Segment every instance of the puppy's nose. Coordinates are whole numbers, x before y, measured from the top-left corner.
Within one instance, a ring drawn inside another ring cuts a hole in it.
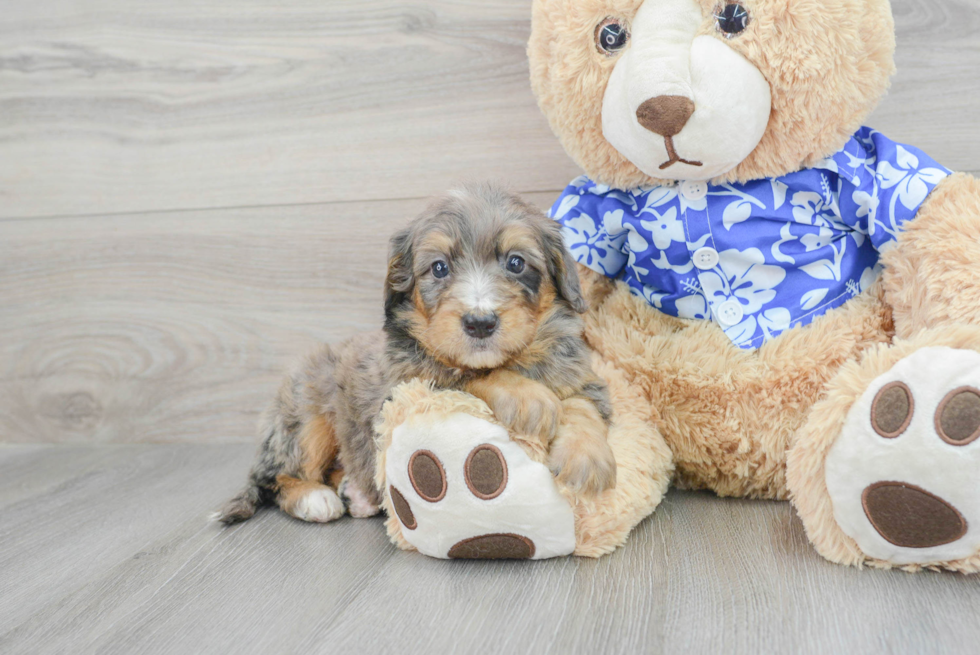
[[[692,100],[683,96],[664,95],[645,100],[636,111],[637,120],[645,128],[664,137],[671,137],[681,132],[695,110],[695,106]]]
[[[462,317],[462,324],[465,331],[469,336],[481,339],[486,338],[492,335],[498,325],[498,318],[496,314],[492,314],[479,316],[472,314],[467,314]]]

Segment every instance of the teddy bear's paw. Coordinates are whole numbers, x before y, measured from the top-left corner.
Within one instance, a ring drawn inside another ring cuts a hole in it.
[[[402,529],[402,537],[423,554],[441,558],[480,559],[540,559],[570,554],[575,548],[574,519],[571,507],[558,491],[547,467],[530,459],[521,447],[512,441],[503,427],[464,413],[457,413],[435,419],[415,418],[395,428],[385,459],[386,491]]]
[[[926,347],[914,352],[875,380],[851,408],[842,431],[826,457],[826,481],[838,525],[867,556],[900,565],[943,563],[971,556],[980,550],[980,430],[980,352],[942,347]]]

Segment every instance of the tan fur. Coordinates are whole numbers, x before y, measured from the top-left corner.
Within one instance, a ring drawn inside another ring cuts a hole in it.
[[[625,284],[618,283],[615,292],[586,317],[586,339],[598,353],[624,370],[633,384],[661,414],[660,428],[675,457],[678,485],[684,488],[708,488],[721,495],[786,499],[785,457],[796,432],[806,420],[810,407],[840,366],[873,345],[889,341],[892,330],[890,313],[883,303],[878,285],[839,308],[831,311],[804,328],[791,330],[754,352],[737,349],[717,326],[705,321],[677,319],[651,309],[644,300],[631,294]]]
[[[980,180],[968,174],[958,173],[943,180],[929,196],[916,217],[899,237],[897,246],[884,254],[882,259],[885,269],[883,276],[886,298],[894,312],[896,331],[899,336],[908,337],[924,329],[954,323],[980,324],[980,215]]]
[[[879,568],[892,568],[890,563],[865,556],[854,541],[840,530],[833,516],[833,507],[826,487],[825,460],[842,429],[850,408],[864,392],[873,380],[893,367],[897,362],[923,347],[943,346],[980,351],[980,330],[973,326],[953,325],[921,331],[910,340],[897,340],[892,344],[881,344],[869,350],[863,358],[849,361],[828,385],[825,396],[816,404],[793,449],[788,456],[788,481],[794,503],[803,521],[808,536],[820,554],[832,561],[850,565],[868,565]],[[980,572],[980,552],[964,559],[898,567],[910,571],[942,568],[962,572]]]
[[[539,259],[544,259],[544,254],[539,249],[533,232],[523,225],[508,225],[503,228],[498,239],[498,246],[501,252],[506,252],[514,250],[518,250],[526,252]]]
[[[343,480],[345,473],[343,469],[338,467],[335,467],[330,470],[325,478],[327,486],[338,489]]]
[[[557,476],[558,483],[570,489],[575,494],[592,497],[604,489],[610,489],[616,486],[616,475],[615,460],[607,441],[608,428],[593,403],[581,398],[570,398],[561,402],[561,409],[555,442],[552,448],[552,456],[566,463]],[[612,466],[602,468],[591,466],[596,459],[595,453],[609,450],[608,460]]]
[[[333,427],[326,417],[321,414],[316,414],[302,428],[299,443],[303,454],[302,479],[310,481],[323,482],[338,453],[339,447]]]
[[[423,235],[416,249],[417,259],[417,264],[415,268],[416,275],[421,275],[425,269],[420,265],[428,260],[430,255],[441,255],[448,258],[453,250],[454,244],[453,239],[448,235],[440,231],[434,230]]]
[[[517,283],[500,283],[494,288],[500,299],[497,313],[499,318],[498,345],[494,352],[475,356],[470,349],[465,335],[460,329],[461,319],[468,310],[459,297],[451,295],[440,303],[433,311],[428,311],[417,288],[413,295],[413,334],[431,355],[445,366],[460,368],[494,368],[516,364],[520,365],[547,351],[545,344],[535,343],[538,327],[554,306],[556,291],[550,280],[546,278],[542,281],[538,303],[527,302]],[[502,229],[495,245],[502,253],[517,249],[542,261],[545,256],[537,246],[532,230],[523,225],[508,225]],[[447,259],[457,245],[448,235],[436,230],[424,235],[416,260],[423,262],[429,261],[432,254],[444,255]],[[425,271],[416,269],[416,276]]]
[[[875,286],[805,327],[792,328],[755,351],[740,350],[711,322],[676,319],[658,312],[619,283],[579,266],[582,292],[592,308],[586,316],[586,338],[601,363],[596,369],[609,383],[617,416],[608,438],[619,467],[617,488],[602,497],[638,488],[623,456],[623,440],[647,447],[655,425],[669,450],[656,451],[651,471],[664,472],[672,455],[679,487],[710,489],[721,495],[793,499],[814,544],[831,561],[887,567],[888,563],[867,559],[836,526],[824,481],[823,460],[840,432],[844,415],[872,379],[918,348],[937,344],[978,350],[980,340],[980,180],[959,173],[946,179],[933,192],[893,247],[883,255],[884,275]],[[771,88],[771,117],[760,143],[746,159],[714,183],[780,176],[810,166],[837,151],[863,122],[884,93],[893,72],[894,33],[890,5],[886,0],[752,0],[745,3],[752,15],[747,31],[730,40],[715,32],[711,17],[717,0],[698,0],[704,18],[698,35],[721,39],[759,69]],[[601,54],[594,45],[595,26],[610,16],[628,25],[643,0],[534,0],[529,54],[532,85],[540,106],[566,150],[594,181],[624,190],[662,182],[640,172],[607,142],[602,134],[601,111],[606,85],[618,57]],[[594,525],[578,525],[581,550],[587,533],[599,543],[621,526]],[[961,571],[980,571],[980,554],[965,560],[930,564]],[[578,503],[576,511],[580,524],[596,519],[595,507]],[[626,501],[611,506],[626,513]]]
[[[472,380],[466,387],[466,391],[487,403],[498,421],[514,434],[536,438],[546,449],[554,438],[562,417],[562,402],[554,392],[539,382],[528,379],[512,371],[506,370],[498,370],[486,376]],[[602,425],[602,436],[605,437],[605,426]]]
[[[276,478],[278,497],[278,502],[281,509],[292,516],[296,516],[296,507],[300,500],[301,500],[311,492],[327,487],[323,483],[310,480],[305,480],[286,475],[281,475]]]
[[[540,293],[541,300],[537,308],[511,307],[509,302],[502,312],[514,312],[508,319],[514,321],[526,320],[535,325],[541,325],[555,310],[554,303],[556,296],[554,286],[548,281],[543,281]],[[547,335],[536,335],[537,338],[526,343],[525,347],[513,354],[508,363],[512,365],[527,367],[540,362],[549,355],[554,344],[552,339]]]
[[[700,0],[704,19],[699,33],[721,39],[759,68],[771,87],[773,101],[769,124],[759,145],[739,166],[715,181],[742,181],[785,174],[809,165],[837,151],[860,126],[886,90],[893,71],[894,34],[890,5],[885,1],[839,0],[832,2],[772,0],[756,0],[749,4],[753,19],[745,33],[729,41],[716,32],[711,15],[718,2]],[[606,141],[602,134],[601,111],[606,84],[617,59],[596,51],[593,38],[595,27],[608,16],[631,20],[643,0],[534,0],[531,33],[528,49],[532,86],[541,108],[566,151],[592,179],[622,189],[660,183],[637,169]]]
[[[575,513],[576,555],[598,557],[624,544],[632,528],[659,504],[668,486],[672,472],[671,453],[654,426],[657,418],[649,404],[636,390],[631,388],[624,375],[613,366],[594,357],[592,363],[595,372],[608,382],[615,416],[608,434],[608,442],[614,453],[617,465],[617,482],[615,487],[592,499],[564,491]],[[385,489],[385,458],[395,427],[408,421],[444,417],[460,411],[499,425],[488,405],[468,393],[450,390],[436,391],[431,384],[414,380],[394,388],[391,401],[385,404],[376,426],[379,447],[375,481],[378,489]],[[404,538],[389,497],[385,492],[382,503],[388,517],[385,524],[392,541],[401,549],[414,550]],[[528,441],[512,436],[533,461],[544,462],[548,453],[537,440]]]

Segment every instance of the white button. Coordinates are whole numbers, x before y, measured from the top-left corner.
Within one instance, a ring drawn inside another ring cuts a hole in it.
[[[719,321],[723,326],[728,327],[736,325],[743,319],[744,311],[739,301],[734,299],[729,299],[718,306],[717,314]]]
[[[688,200],[693,201],[703,199],[707,194],[708,190],[707,183],[702,181],[686,181],[681,184],[681,194]]]
[[[715,249],[708,247],[704,247],[695,251],[693,255],[693,260],[694,264],[698,269],[705,270],[709,270],[715,267],[719,261],[719,254]]]

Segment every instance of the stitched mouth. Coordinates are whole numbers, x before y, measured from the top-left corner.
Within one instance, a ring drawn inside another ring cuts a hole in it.
[[[664,139],[669,159],[658,167],[663,170],[671,166],[676,163],[681,163],[696,166],[703,166],[702,162],[687,160],[680,157],[677,153],[674,146],[672,136],[666,136]]]

